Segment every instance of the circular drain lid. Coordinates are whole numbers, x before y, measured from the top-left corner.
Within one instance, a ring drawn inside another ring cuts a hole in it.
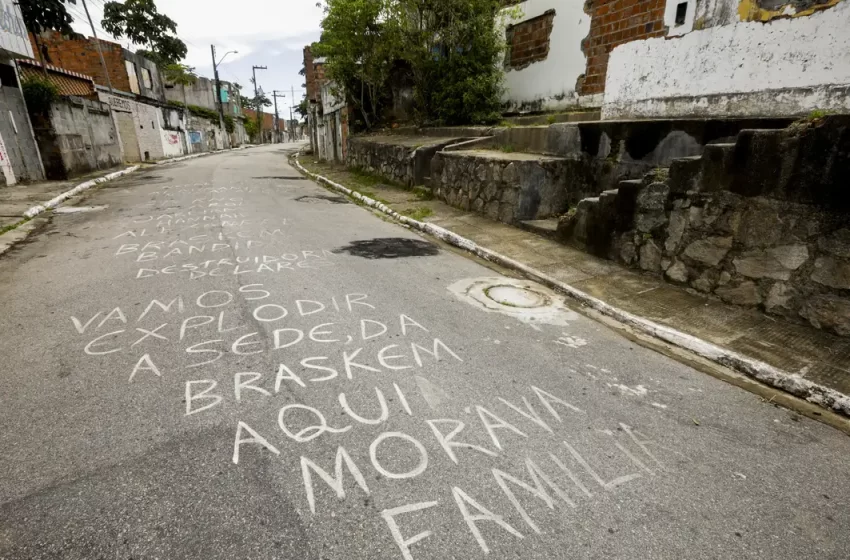
[[[489,287],[484,290],[484,294],[490,299],[502,305],[526,309],[542,307],[546,306],[550,304],[550,299],[544,294],[527,288],[510,285],[502,284]]]

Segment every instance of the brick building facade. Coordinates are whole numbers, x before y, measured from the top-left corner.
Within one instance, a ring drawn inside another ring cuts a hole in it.
[[[109,85],[99,57],[96,40],[91,38],[66,39],[56,32],[46,31],[40,35],[37,43],[31,33],[29,37],[35,51],[41,45],[41,52],[47,64],[92,77],[97,84],[105,86]],[[116,89],[127,92],[131,91],[130,79],[126,70],[123,48],[119,44],[103,40],[99,40],[104,60],[112,86]]]
[[[550,46],[550,37],[556,10],[552,9],[538,16],[507,27],[506,32],[506,42],[505,67],[518,70],[538,61],[544,60],[548,57]]]
[[[665,36],[664,24],[665,0],[591,0],[589,7],[591,18],[590,32],[582,43],[583,51],[587,58],[586,70],[583,78],[579,80],[578,90],[581,95],[604,93],[609,54],[615,47],[632,41]]]
[[[306,90],[306,95],[308,102],[312,102],[321,103],[321,86],[325,81],[325,77],[323,59],[314,59],[310,46],[305,46],[303,50],[303,58],[305,74]]]

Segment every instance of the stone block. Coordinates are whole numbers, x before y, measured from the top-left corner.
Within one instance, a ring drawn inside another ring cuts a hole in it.
[[[760,304],[762,299],[757,286],[753,281],[746,281],[734,286],[728,286],[719,287],[713,292],[725,302],[739,305],[754,306]]]
[[[500,204],[498,200],[493,200],[486,203],[485,210],[486,216],[494,220],[499,220],[499,206]]]
[[[669,173],[670,173],[669,183],[671,192],[678,193],[685,193],[696,189],[699,179],[702,165],[701,156],[692,156],[683,158],[676,159],[671,162]]]
[[[639,264],[641,269],[652,272],[659,272],[662,255],[661,251],[653,240],[649,240],[641,246],[639,253],[640,257]]]
[[[719,275],[715,269],[707,269],[697,278],[690,284],[699,291],[706,293],[711,293],[719,281]]]
[[[650,184],[644,188],[638,193],[637,200],[637,207],[638,211],[646,212],[653,211],[662,211],[665,209],[669,192],[668,184],[659,182]]]
[[[506,203],[501,203],[499,209],[498,219],[505,223],[514,223],[514,205]]]
[[[829,295],[821,295],[808,299],[799,314],[808,320],[811,324],[817,328],[829,330],[843,336],[850,336],[850,303],[847,299]]]
[[[742,275],[753,279],[768,278],[786,281],[790,279],[791,273],[802,265],[808,258],[808,250],[806,245],[799,244],[772,248],[765,251],[758,250],[745,252],[739,257],[732,260],[737,272]]]
[[[812,280],[822,285],[838,289],[850,289],[850,262],[842,259],[826,256],[822,256],[817,258],[814,264],[814,269],[811,276]]]
[[[753,205],[744,214],[736,238],[747,247],[763,247],[775,245],[781,241],[784,227],[776,209],[769,206]]]
[[[502,202],[513,204],[516,204],[519,199],[519,189],[509,185],[506,185],[501,191],[501,196],[500,198]]]
[[[509,163],[504,169],[502,173],[502,181],[509,185],[513,185],[518,184],[519,180],[519,175],[518,168],[516,163]]]
[[[845,258],[850,258],[850,228],[842,228],[825,237],[821,238],[818,242],[818,247],[823,251],[835,256]]]
[[[678,260],[676,260],[665,272],[666,277],[674,282],[683,283],[687,282],[689,277],[687,268],[685,264]]]
[[[642,233],[648,233],[667,225],[667,217],[663,210],[660,211],[656,211],[640,212],[635,215],[634,224],[636,230]]]
[[[473,201],[471,209],[475,212],[479,213],[483,213],[484,208],[485,204],[483,199],[479,197],[480,198],[477,198]]]
[[[691,227],[698,228],[703,226],[704,222],[703,216],[704,214],[704,208],[700,206],[691,206],[689,209],[689,222]]]
[[[793,301],[797,293],[784,282],[776,282],[770,289],[765,299],[765,309],[767,312],[781,315],[789,315],[794,309]]]
[[[635,245],[628,235],[624,235],[620,244],[619,256],[624,263],[630,265],[636,261],[637,257],[637,250]]]
[[[679,209],[672,212],[669,219],[669,223],[667,229],[667,238],[665,242],[665,249],[668,254],[675,254],[684,232],[688,224],[688,209]]]
[[[688,245],[684,252],[684,255],[694,261],[713,267],[718,265],[725,257],[731,248],[732,244],[732,237],[709,237],[709,238],[697,240]]]

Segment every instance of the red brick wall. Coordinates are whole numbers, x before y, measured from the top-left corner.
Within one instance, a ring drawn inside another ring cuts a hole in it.
[[[68,70],[91,76],[98,85],[108,86],[94,38],[66,39],[57,33],[45,32],[39,39],[39,43],[46,48],[50,64]],[[100,40],[102,52],[113,87],[126,92],[130,91],[130,84],[126,69],[121,44]],[[30,33],[30,41],[38,61],[38,53],[34,37]]]
[[[308,101],[321,102],[321,85],[325,82],[324,71],[324,65],[315,63],[312,55],[310,46],[306,46],[303,51],[304,55],[304,60],[305,78],[307,94],[306,94]]]
[[[541,15],[508,27],[506,31],[508,49],[506,55],[506,68],[521,69],[535,62],[544,60],[548,57],[551,32],[555,15],[555,10],[549,10]]]
[[[274,129],[274,112],[270,113],[265,111],[262,114],[262,130],[273,131]],[[243,115],[250,120],[256,120],[257,115],[255,111],[251,109],[243,108]],[[279,120],[279,130],[282,132],[286,130],[285,119],[281,118]]]
[[[590,0],[588,4],[591,17],[591,27],[590,32],[583,45],[587,61],[585,76],[580,82],[578,91],[582,94],[592,94],[604,92],[609,53],[618,45],[636,40],[665,35],[663,20],[665,8],[665,0]]]

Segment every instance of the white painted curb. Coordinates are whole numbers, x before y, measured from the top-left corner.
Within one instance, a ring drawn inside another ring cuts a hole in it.
[[[763,383],[777,388],[850,418],[850,397],[833,389],[812,382],[796,374],[789,373],[762,362],[723,348],[693,336],[626,312],[522,263],[478,245],[472,241],[436,225],[418,221],[402,215],[383,204],[321,176],[307,171],[295,158],[294,162],[298,169],[318,182],[322,183],[388,215],[396,220],[490,261],[521,272],[526,276],[546,286],[566,294],[598,312],[615,319],[643,333],[689,351],[711,361],[740,372]]]
[[[69,198],[96,185],[131,173],[137,170],[140,166],[136,165],[80,184],[43,204],[32,207],[22,214],[26,218],[31,218],[57,206]]]

